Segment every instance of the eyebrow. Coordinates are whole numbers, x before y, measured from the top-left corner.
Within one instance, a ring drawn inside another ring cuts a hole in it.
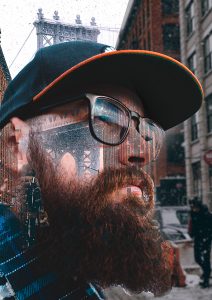
[[[88,110],[84,110],[83,112],[82,105],[78,110],[74,110],[74,114],[72,110],[68,111],[68,110],[63,111],[65,112],[57,111],[52,111],[46,112],[41,115],[37,116],[35,121],[34,122],[35,126],[38,125],[39,129],[39,131],[47,131],[49,130],[67,126],[67,125],[76,124],[88,120],[89,112]]]

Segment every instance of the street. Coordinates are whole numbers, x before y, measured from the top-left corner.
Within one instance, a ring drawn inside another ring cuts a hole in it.
[[[199,276],[195,275],[187,275],[186,280],[187,286],[184,288],[173,288],[170,293],[162,297],[155,297],[150,293],[144,293],[137,295],[132,295],[130,296],[125,293],[122,288],[118,287],[110,288],[105,291],[106,299],[111,300],[130,300],[134,299],[147,300],[154,300],[152,299],[159,300],[211,300],[212,298],[212,280],[211,278],[210,284],[210,288],[202,289],[199,285]]]

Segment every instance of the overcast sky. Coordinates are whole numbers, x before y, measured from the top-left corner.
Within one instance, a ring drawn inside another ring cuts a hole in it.
[[[90,23],[91,17],[95,16],[97,25],[108,27],[120,27],[122,22],[125,11],[127,6],[128,0],[15,0],[0,0],[0,14],[1,42],[2,47],[8,66],[12,65],[11,64],[33,27],[33,23],[37,18],[38,8],[43,8],[44,18],[52,19],[55,10],[59,11],[60,20],[69,23],[75,23],[75,19],[77,14],[81,15],[82,24],[89,25]],[[11,67],[10,71],[13,78],[27,62],[33,58],[37,46],[36,33],[35,29],[26,43],[26,44]],[[112,34],[106,31],[102,31],[98,41],[112,44],[114,47],[117,38],[117,34]]]

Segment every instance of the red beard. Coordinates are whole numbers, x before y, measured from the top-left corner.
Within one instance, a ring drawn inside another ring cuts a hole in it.
[[[49,246],[48,253],[45,257],[45,265],[49,267],[53,266],[62,272],[66,281],[75,275],[82,280],[95,282],[104,287],[112,285],[120,285],[134,292],[150,291],[159,296],[171,288],[171,272],[167,257],[167,253],[163,253],[163,242],[158,230],[154,225],[153,216],[154,201],[153,196],[153,186],[149,177],[142,171],[134,168],[116,169],[111,169],[104,171],[88,184],[78,182],[75,178],[67,182],[54,165],[51,158],[32,134],[30,138],[29,155],[31,166],[35,171],[41,188],[44,207],[48,215],[50,225],[48,234]],[[135,178],[139,178],[140,184],[148,197],[148,201],[141,201],[135,197],[127,197],[120,203],[115,203],[111,200],[110,196],[113,191],[124,186],[133,185]]]

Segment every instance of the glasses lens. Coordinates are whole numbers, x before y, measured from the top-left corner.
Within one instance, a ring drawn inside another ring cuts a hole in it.
[[[160,152],[163,142],[165,135],[164,130],[152,120],[147,118],[144,118],[140,120],[139,131],[142,137],[145,141],[145,150],[148,154],[149,158],[150,161],[155,160],[158,156]]]
[[[101,141],[112,145],[120,142],[125,136],[127,132],[129,123],[129,114],[127,110],[123,107],[110,98],[104,97],[97,97],[94,104],[92,114],[92,124],[94,132],[97,138]]]

